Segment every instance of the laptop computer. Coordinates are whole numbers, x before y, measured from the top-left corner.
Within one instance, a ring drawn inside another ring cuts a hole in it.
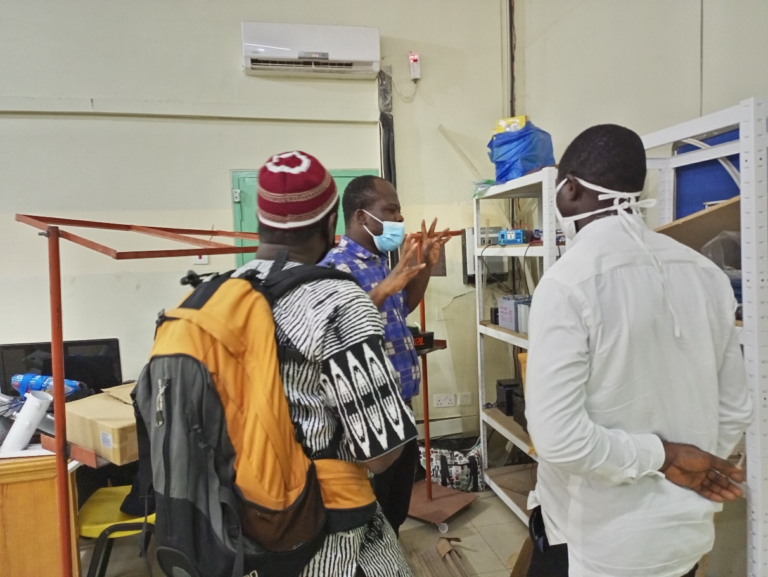
[[[90,388],[99,394],[103,389],[122,384],[122,374],[118,338],[64,341],[64,378],[85,383]],[[14,394],[11,382],[12,375],[30,373],[52,376],[51,342],[8,344],[0,345],[0,392],[7,394]]]

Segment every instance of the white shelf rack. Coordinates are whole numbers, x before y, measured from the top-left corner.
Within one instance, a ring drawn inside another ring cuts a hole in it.
[[[695,138],[739,128],[739,140],[679,155],[648,157],[648,169],[659,170],[658,199],[658,225],[668,224],[675,218],[675,168],[739,153],[740,157],[742,282],[743,290],[743,327],[740,332],[749,384],[755,408],[752,424],[747,433],[747,482],[748,516],[747,549],[749,577],[766,577],[768,562],[768,325],[765,321],[768,312],[768,98],[750,98],[733,107],[646,135],[643,139],[646,150],[665,147],[687,138]]]
[[[536,257],[544,257],[546,253],[545,247],[541,245],[534,245],[525,244],[521,245],[515,245],[499,246],[489,245],[482,247],[478,247],[477,249],[483,257],[515,257],[519,258]]]
[[[528,494],[535,485],[535,478],[536,472],[534,467],[530,465],[517,465],[484,470],[484,478],[486,483],[515,514],[526,522],[528,517],[527,504]]]
[[[528,337],[526,334],[515,332],[500,326],[492,324],[487,321],[482,321],[478,326],[479,333],[521,348],[526,349],[528,348]]]
[[[481,413],[481,421],[487,424],[524,452],[537,461],[534,450],[530,437],[516,421],[512,417],[505,415],[502,411],[497,408],[484,409]]]
[[[527,245],[475,247],[475,263],[477,294],[478,392],[481,420],[481,441],[486,461],[483,465],[486,484],[527,524],[528,519],[527,504],[527,495],[534,486],[535,470],[533,466],[518,466],[494,468],[487,468],[487,450],[488,430],[493,429],[526,453],[532,455],[531,439],[519,424],[496,408],[486,409],[485,380],[486,376],[484,339],[491,338],[524,349],[528,348],[528,336],[490,323],[484,306],[485,270],[482,259],[492,257],[521,258],[542,258],[544,271],[556,262],[558,255],[556,236],[557,223],[554,203],[557,169],[549,167],[535,173],[492,187],[477,195],[474,204],[474,230],[482,230],[481,208],[483,201],[528,198],[538,199],[538,215],[542,231],[542,240],[540,244]]]

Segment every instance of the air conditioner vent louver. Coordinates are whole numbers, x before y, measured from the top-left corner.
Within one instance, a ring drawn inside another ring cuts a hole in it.
[[[350,70],[355,66],[352,62],[335,62],[311,60],[278,60],[253,58],[250,60],[252,69],[269,68],[280,68],[330,70],[341,70],[345,69]]]
[[[376,78],[380,70],[380,38],[378,29],[367,27],[307,25],[256,22],[242,22],[243,71],[250,76],[318,78],[324,80],[334,79],[371,80]]]

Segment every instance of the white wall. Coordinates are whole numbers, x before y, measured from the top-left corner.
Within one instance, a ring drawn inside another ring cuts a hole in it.
[[[246,77],[241,70],[241,20],[375,26],[381,30],[384,64],[390,64],[403,93],[410,93],[406,55],[412,50],[421,53],[423,79],[413,103],[394,100],[398,185],[409,229],[414,231],[422,218],[440,217],[441,225],[457,228],[470,225],[473,175],[437,129],[442,123],[487,175],[493,175],[484,150],[492,126],[504,111],[506,78],[504,1],[376,0],[288,0],[269,2],[183,0],[102,2],[87,0],[19,2],[0,0],[0,244],[0,343],[49,339],[45,243],[32,229],[12,221],[16,212],[168,226],[231,229],[230,169],[257,169],[271,153],[299,147],[315,154],[331,169],[379,167],[376,81],[312,81]],[[65,338],[120,337],[125,377],[136,376],[150,349],[154,315],[184,294],[177,280],[190,266],[189,259],[117,262],[65,242],[63,250]],[[460,241],[448,244],[449,278],[434,279],[427,296],[429,326],[443,339],[451,330],[442,310],[467,290],[461,283]],[[474,366],[467,370],[464,350],[436,354],[429,365],[434,392],[477,390]],[[105,240],[122,249],[172,246],[164,241],[88,231],[85,236]],[[234,258],[217,256],[205,270],[227,270]],[[437,417],[460,414],[458,410],[438,412]],[[475,308],[464,307],[472,320]],[[453,366],[461,366],[458,382]],[[477,414],[476,404],[464,412]]]
[[[761,0],[646,0],[639,2],[628,0],[517,0],[515,10],[517,36],[516,73],[517,113],[530,115],[536,124],[552,133],[557,160],[568,144],[581,130],[595,124],[609,122],[625,125],[643,134],[736,104],[743,98],[768,94],[768,75],[764,74],[761,62],[768,54],[768,37],[764,32],[768,19],[768,3]]]
[[[569,142],[587,127],[601,123],[619,123],[643,134],[733,105],[748,97],[768,95],[768,80],[763,63],[768,53],[768,2],[761,0],[644,0],[640,2],[629,0],[516,0],[515,12],[517,35],[516,72],[518,114],[529,114],[534,122],[552,134],[558,160]],[[745,575],[746,543],[745,503],[730,504],[717,518],[717,540],[707,575],[738,577]]]

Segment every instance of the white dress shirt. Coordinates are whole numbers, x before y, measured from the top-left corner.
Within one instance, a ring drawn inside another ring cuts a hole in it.
[[[752,415],[744,364],[734,323],[735,298],[727,277],[707,258],[667,237],[649,230],[638,216],[643,238],[660,261],[664,284],[646,249],[628,234],[618,217],[611,216],[594,221],[577,234],[567,252],[543,277],[535,292],[530,317],[530,347],[527,365],[526,396],[528,427],[539,458],[538,483],[528,506],[541,505],[550,544],[569,544],[570,577],[679,577],[687,573],[714,544],[713,514],[722,507],[670,482],[659,472],[665,457],[661,440],[692,444],[723,457],[728,456],[745,431]],[[676,338],[672,311],[679,320],[680,336]]]

